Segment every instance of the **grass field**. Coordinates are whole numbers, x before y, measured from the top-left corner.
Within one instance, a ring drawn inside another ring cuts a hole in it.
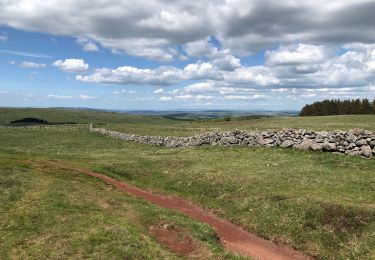
[[[149,227],[154,226],[167,225],[184,230],[183,234],[192,238],[197,247],[192,256],[204,259],[240,259],[222,249],[217,240],[215,232],[207,226],[193,221],[184,216],[131,197],[93,178],[50,166],[45,159],[39,159],[13,158],[5,156],[0,156],[0,259],[88,259],[178,259],[182,257],[178,254],[173,254],[157,242],[155,238],[149,233]]]
[[[200,245],[199,253],[204,258],[234,258],[218,245],[214,232],[206,226],[182,216],[130,197],[86,176],[80,176],[71,172],[47,167],[44,162],[54,159],[64,163],[88,168],[128,182],[140,187],[158,192],[183,196],[265,238],[289,244],[302,251],[319,259],[375,259],[375,164],[373,160],[340,156],[326,153],[278,149],[239,147],[196,147],[173,149],[122,142],[88,132],[85,125],[44,127],[0,128],[0,195],[1,199],[0,240],[0,258],[42,258],[46,257],[63,258],[174,258],[178,257],[159,245],[147,231],[149,226],[167,222],[183,227]],[[374,116],[284,118],[212,122],[186,122],[163,126],[156,121],[147,125],[109,125],[124,130],[137,130],[141,133],[160,134],[171,128],[170,133],[183,135],[211,129],[295,127],[327,129],[360,127],[374,130]],[[195,126],[190,129],[184,130],[187,125]]]
[[[204,120],[188,122],[180,122],[172,124],[166,124],[163,120],[159,121],[155,121],[144,128],[141,124],[110,124],[109,129],[111,129],[127,133],[134,133],[146,135],[157,135],[166,136],[170,135],[177,136],[187,136],[210,131],[217,131],[239,129],[245,130],[268,129],[293,128],[303,128],[315,130],[333,130],[337,129],[346,130],[355,128],[359,128],[371,130],[375,130],[375,115],[346,115],[342,116],[328,116],[320,117],[316,116],[310,117],[282,117],[262,118],[248,119],[234,118],[230,121],[220,120]]]

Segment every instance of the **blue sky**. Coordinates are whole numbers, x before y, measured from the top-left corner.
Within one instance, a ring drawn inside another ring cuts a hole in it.
[[[17,0],[12,2],[0,0],[0,106],[25,107],[84,107],[133,110],[157,109],[161,110],[174,109],[299,109],[306,103],[329,98],[375,98],[375,36],[374,1],[319,1],[308,3],[285,1],[275,4],[270,1],[212,1],[204,1],[194,4],[182,0],[169,4],[164,1],[86,1],[47,1]]]

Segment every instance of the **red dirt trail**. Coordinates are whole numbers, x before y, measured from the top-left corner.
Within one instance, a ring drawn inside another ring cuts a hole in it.
[[[201,208],[182,198],[155,194],[132,186],[124,182],[116,180],[105,175],[91,171],[87,169],[77,168],[70,168],[58,163],[51,163],[59,166],[60,168],[67,169],[94,177],[114,186],[120,190],[124,191],[136,197],[141,198],[165,208],[172,209],[181,212],[195,220],[205,223],[215,229],[219,236],[221,241],[226,248],[235,253],[261,260],[276,260],[311,259],[290,247],[283,245],[279,245],[258,237],[246,231],[242,228]]]

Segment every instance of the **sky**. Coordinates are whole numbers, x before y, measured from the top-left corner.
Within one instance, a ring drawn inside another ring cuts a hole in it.
[[[310,1],[290,0],[208,0],[202,1],[180,0],[173,1],[161,0],[64,0],[0,0],[0,107],[82,107],[131,110],[222,109],[237,109],[298,110],[308,103],[325,99],[375,98],[375,1],[355,0]]]

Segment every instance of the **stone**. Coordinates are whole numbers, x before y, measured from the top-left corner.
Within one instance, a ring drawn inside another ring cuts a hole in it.
[[[273,143],[274,142],[273,139],[267,138],[265,139],[264,140],[263,138],[262,145],[268,145]]]
[[[121,140],[159,146],[174,147],[183,147],[205,145],[235,145],[256,146],[271,147],[278,146],[286,148],[294,147],[298,149],[318,151],[321,150],[343,155],[360,156],[371,158],[375,156],[375,133],[363,130],[341,131],[325,131],[317,132],[301,129],[294,129],[251,131],[248,132],[239,130],[220,132],[210,132],[188,137],[178,137],[170,136],[166,137],[158,136],[142,136],[134,134],[127,134],[109,130],[102,128],[96,128],[91,126],[87,129],[92,132],[104,135]]]
[[[323,138],[323,139],[327,137],[328,137],[328,132],[326,131],[319,131],[321,132],[317,132],[318,136],[318,138]]]
[[[361,140],[358,140],[354,143],[358,146],[360,146],[367,145],[367,141],[364,139],[359,139]]]
[[[305,150],[309,150],[310,148],[314,143],[313,141],[309,140],[305,140],[303,141],[299,144],[296,144],[294,147],[298,149]]]
[[[295,143],[291,140],[284,140],[286,141],[282,142],[280,146],[284,148],[292,147],[294,144]]]
[[[327,143],[323,143],[322,148],[324,151],[335,151],[336,149],[336,144],[332,143],[325,142]]]
[[[362,152],[360,150],[354,151],[356,150],[348,150],[347,153],[344,153],[350,156],[357,156],[362,155]]]
[[[319,143],[315,143],[311,145],[310,149],[314,151],[322,150],[323,146],[323,144]]]
[[[363,145],[361,148],[362,155],[368,158],[371,158],[372,156],[372,152],[373,152],[370,146],[368,145]]]

